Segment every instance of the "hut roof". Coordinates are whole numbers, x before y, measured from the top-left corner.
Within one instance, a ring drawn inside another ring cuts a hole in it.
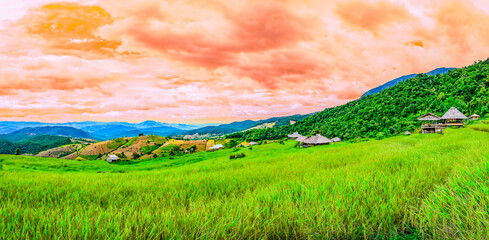
[[[417,119],[420,121],[437,121],[441,119],[441,118],[436,115],[432,113],[428,113],[424,115],[421,117]]]
[[[294,141],[301,142],[302,142],[308,138],[305,136],[301,136],[299,137]]]
[[[479,115],[475,114],[474,114],[469,117],[481,117]]]
[[[408,131],[407,131],[403,134],[407,135],[411,135],[412,134]]]
[[[288,137],[291,138],[297,138],[303,136],[301,135],[297,132],[292,133],[294,134],[289,134]]]
[[[467,119],[467,117],[456,108],[454,107],[451,108],[440,118],[445,120],[448,119]]]
[[[253,145],[258,145],[258,143],[256,142],[251,142],[248,144]]]
[[[329,139],[319,134],[317,134],[313,136],[304,140],[303,142],[307,144],[325,144],[333,142]]]
[[[219,149],[223,148],[223,145],[222,144],[217,144],[210,148],[211,149],[216,149],[214,150]]]
[[[118,160],[119,160],[119,157],[115,155],[109,155],[107,159],[108,160],[113,160],[111,161]]]
[[[334,137],[336,138],[332,138],[331,141],[334,142],[341,142],[341,139],[338,137]]]

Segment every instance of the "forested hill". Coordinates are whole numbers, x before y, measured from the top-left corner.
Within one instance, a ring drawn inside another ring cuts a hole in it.
[[[390,81],[382,85],[372,89],[363,94],[362,97],[365,97],[382,91],[386,89],[394,86],[398,84],[403,81],[416,77],[419,74],[411,74],[409,75],[403,76]],[[426,73],[426,75],[431,75],[444,74],[451,70],[453,70],[457,68],[438,68],[436,69]]]
[[[416,77],[402,82],[379,93],[364,97],[341,106],[326,109],[292,125],[277,128],[253,130],[229,135],[229,137],[243,138],[248,140],[279,139],[295,131],[305,135],[320,133],[328,137],[340,137],[347,140],[359,137],[381,138],[396,135],[407,130],[411,131],[419,127],[418,117],[428,112],[443,115],[451,106],[456,107],[466,115],[477,114],[484,116],[489,116],[489,59],[485,61],[480,61],[470,66],[454,70],[444,74],[430,76],[422,73]]]

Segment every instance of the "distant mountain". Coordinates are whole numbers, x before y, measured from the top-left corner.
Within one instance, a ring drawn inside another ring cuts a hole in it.
[[[145,135],[151,135],[168,136],[182,133],[185,131],[180,129],[172,127],[163,126],[157,127],[151,127],[136,129],[130,127],[117,125],[114,125],[109,127],[90,133],[99,138],[105,140],[112,139],[122,137],[132,137],[137,136],[141,133]]]
[[[291,122],[299,121],[313,114],[309,114],[307,115],[295,115],[283,117],[276,117],[258,121],[248,120],[237,122],[233,122],[229,124],[224,124],[216,126],[209,126],[193,130],[188,131],[183,134],[187,135],[192,135],[196,134],[201,135],[223,135],[243,131],[256,127],[265,123],[275,123],[274,127],[286,126],[291,124]]]
[[[78,122],[56,123],[30,122],[21,122],[5,121],[0,123],[0,134],[8,134],[27,127],[45,127],[49,126],[62,127],[70,127],[82,130],[99,139],[106,140],[126,136],[137,135],[136,132],[143,133],[150,132],[153,134],[175,134],[180,132],[199,128],[207,126],[215,125],[217,124],[189,124],[167,123],[152,121],[146,121],[139,123],[115,122],[100,122],[90,121]],[[67,134],[59,133],[59,135],[65,135]],[[140,131],[145,129],[145,131]]]
[[[0,139],[5,139],[14,142],[18,142],[33,136],[49,135],[52,136],[60,136],[74,138],[87,138],[94,139],[95,137],[84,131],[76,128],[71,127],[57,126],[48,126],[46,127],[28,127],[12,132],[8,134],[0,135]]]
[[[372,89],[363,94],[361,97],[365,97],[382,91],[388,88],[395,86],[399,83],[406,80],[416,77],[419,74],[411,74],[409,75],[403,76],[390,81],[378,87]],[[445,74],[449,71],[457,69],[455,68],[438,68],[436,69],[431,71],[427,73],[424,74],[429,75]]]

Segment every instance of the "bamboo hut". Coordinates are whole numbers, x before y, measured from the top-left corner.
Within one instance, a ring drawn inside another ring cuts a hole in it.
[[[329,139],[319,134],[317,134],[315,135],[304,140],[303,139],[303,143],[309,146],[325,145],[330,143],[333,142]]]
[[[467,117],[456,108],[454,107],[451,108],[440,118],[445,121],[444,122],[445,126],[455,126],[462,127],[464,124],[463,120],[468,119],[468,117]]]
[[[423,133],[434,133],[441,132],[442,126],[440,126],[438,125],[438,121],[442,119],[436,115],[432,113],[428,113],[422,116],[423,117],[418,118],[418,120],[423,122],[421,126],[422,132]]]
[[[109,155],[107,159],[107,163],[108,162],[110,163],[115,162],[119,160],[119,157],[115,155]]]
[[[296,139],[295,140],[295,141],[300,142],[302,142],[308,138],[305,136],[301,136]]]
[[[289,139],[294,140],[302,136],[303,135],[301,135],[297,132],[292,133],[294,134],[289,134],[288,137]]]
[[[331,141],[334,142],[341,142],[342,140],[338,137],[334,137],[336,138],[332,138]]]
[[[480,116],[476,114],[474,114],[469,117],[471,121],[472,120],[479,120]]]

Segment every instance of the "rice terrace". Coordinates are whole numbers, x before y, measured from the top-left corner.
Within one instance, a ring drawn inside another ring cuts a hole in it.
[[[121,1],[99,0],[85,1],[23,0],[0,7],[0,226],[0,239],[370,239],[489,239],[489,20],[489,2],[481,0],[418,1],[372,0],[293,1],[289,0]]]

